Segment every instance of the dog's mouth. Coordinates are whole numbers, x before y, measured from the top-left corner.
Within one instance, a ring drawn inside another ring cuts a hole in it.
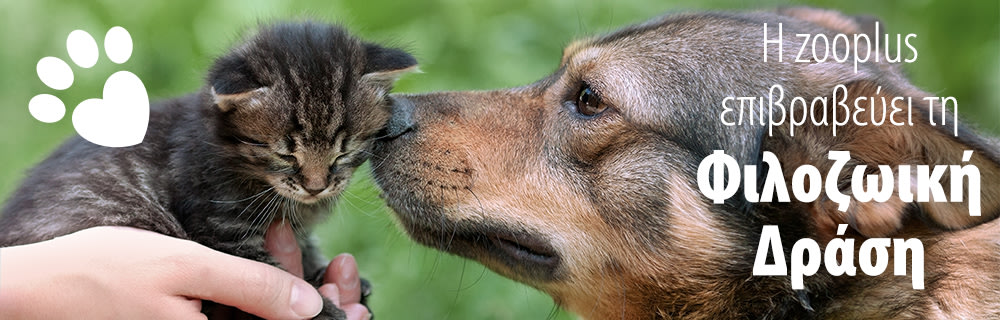
[[[508,235],[494,234],[495,235],[484,235],[492,241],[493,246],[513,260],[517,261],[521,261],[525,264],[540,266],[549,269],[554,269],[558,266],[559,258],[555,251],[544,242],[535,237],[512,237]]]
[[[414,221],[414,217],[427,217],[428,212],[401,212],[397,210],[399,216],[410,236],[417,241],[440,250],[479,261],[496,271],[509,277],[529,283],[550,282],[559,278],[561,258],[550,242],[537,233],[505,227],[486,221],[473,223],[465,222],[439,221],[433,225]],[[438,216],[438,220],[443,220],[442,216]]]
[[[513,279],[527,283],[538,284],[555,281],[561,277],[561,257],[547,236],[527,226],[502,222],[480,212],[473,215],[457,214],[456,202],[441,201],[420,191],[425,189],[425,178],[414,172],[397,168],[403,164],[411,164],[410,160],[391,156],[398,153],[404,153],[419,129],[413,124],[385,130],[387,134],[375,142],[373,150],[375,157],[385,157],[389,162],[373,168],[375,178],[383,192],[382,196],[393,210],[410,237],[420,243],[449,253],[476,260],[497,272]],[[473,220],[457,220],[453,217],[478,217]],[[439,183],[443,191],[444,185]]]

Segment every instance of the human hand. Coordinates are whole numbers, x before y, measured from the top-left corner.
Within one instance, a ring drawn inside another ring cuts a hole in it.
[[[324,276],[324,284],[319,288],[319,292],[345,312],[348,320],[362,320],[370,318],[370,312],[361,302],[361,289],[358,269],[356,261],[352,255],[344,253],[337,256],[329,263]],[[302,255],[293,231],[288,223],[275,222],[267,230],[265,236],[265,247],[287,271],[299,277],[303,277]]]
[[[127,227],[95,227],[50,240],[28,245],[0,248],[0,319],[205,319],[201,311],[201,299],[237,307],[247,312],[269,319],[300,319],[315,316],[322,309],[322,300],[316,290],[305,281],[270,265],[221,253],[194,242]],[[344,301],[345,297],[339,297],[331,301]],[[328,288],[324,295],[332,296]]]

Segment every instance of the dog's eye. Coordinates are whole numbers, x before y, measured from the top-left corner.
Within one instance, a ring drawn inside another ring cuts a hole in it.
[[[589,85],[584,84],[577,96],[576,105],[576,111],[580,114],[587,117],[593,117],[605,111],[607,108],[605,104],[601,100],[597,93],[592,90]]]

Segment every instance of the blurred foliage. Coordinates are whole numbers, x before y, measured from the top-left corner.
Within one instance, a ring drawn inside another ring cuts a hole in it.
[[[918,62],[904,66],[918,86],[941,96],[957,96],[962,117],[991,132],[1000,132],[1000,33],[998,1],[846,1],[820,0],[808,3],[728,1],[674,1],[632,0],[586,3],[570,0],[461,1],[457,0],[419,1],[368,0],[364,1],[310,1],[220,0],[125,1],[103,0],[73,1],[38,0],[34,1],[0,0],[0,97],[0,195],[5,199],[23,177],[23,172],[46,155],[73,132],[68,116],[54,125],[37,122],[27,111],[27,101],[37,93],[52,93],[62,98],[69,108],[101,91],[105,77],[120,69],[131,70],[143,80],[153,101],[196,91],[211,60],[260,22],[303,17],[341,23],[368,40],[404,47],[416,55],[424,73],[406,76],[397,86],[397,93],[498,88],[530,83],[555,69],[563,47],[575,38],[602,33],[668,12],[710,9],[753,9],[802,4],[832,8],[852,14],[868,14],[880,17],[891,33],[917,33]],[[327,255],[350,251],[358,258],[364,276],[372,279],[377,289],[371,305],[380,319],[508,319],[571,318],[569,314],[556,308],[550,298],[531,288],[505,279],[477,264],[416,245],[398,230],[364,167],[337,207],[335,215],[317,231]],[[45,87],[34,74],[37,59],[50,55],[66,59],[65,36],[74,29],[85,29],[101,41],[104,31],[117,24],[126,27],[136,43],[132,59],[119,67],[102,58],[90,71],[74,67],[76,81],[73,87],[59,93]]]

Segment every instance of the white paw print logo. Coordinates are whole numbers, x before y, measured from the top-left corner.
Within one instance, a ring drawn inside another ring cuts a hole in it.
[[[111,75],[104,84],[102,99],[93,98],[81,102],[73,111],[72,120],[74,127],[79,135],[90,142],[107,147],[125,147],[139,144],[143,140],[149,120],[149,102],[146,90],[141,80],[130,71],[118,71]],[[74,30],[69,34],[66,44],[69,56],[76,65],[83,68],[93,67],[98,61],[99,51],[95,39],[88,33],[82,30]],[[65,90],[73,84],[74,76],[69,64],[61,59],[49,56],[39,60],[36,70],[40,80],[49,87],[56,90]],[[29,101],[29,113],[38,120],[47,123],[51,123],[61,120],[67,112],[64,103],[58,97],[48,94],[38,94]],[[110,29],[105,36],[104,47],[108,59],[117,64],[125,63],[132,54],[132,40],[126,29],[117,26]]]

